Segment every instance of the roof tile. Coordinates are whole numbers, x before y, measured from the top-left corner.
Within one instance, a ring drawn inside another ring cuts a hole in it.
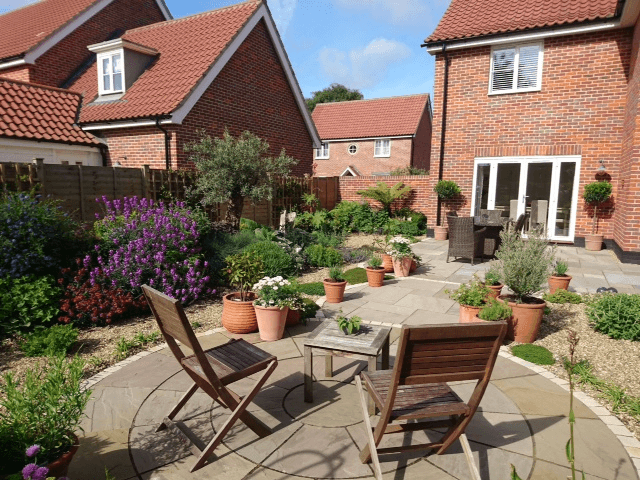
[[[419,122],[428,104],[429,94],[423,94],[417,95],[342,102],[316,104],[312,117],[322,140],[346,138],[359,138],[406,135],[410,135],[416,132]]]
[[[533,1],[515,0],[452,0],[448,8],[436,29],[425,41],[428,43],[519,31],[523,30],[611,18],[615,16],[619,0],[537,0]]]

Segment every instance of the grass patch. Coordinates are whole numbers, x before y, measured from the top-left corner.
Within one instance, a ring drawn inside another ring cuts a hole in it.
[[[511,350],[513,355],[522,359],[538,365],[553,365],[555,362],[553,355],[549,350],[542,346],[530,344],[512,346]]]
[[[321,296],[325,295],[324,286],[322,282],[312,282],[310,283],[305,283],[299,284],[297,288],[299,292],[309,295],[316,296]]]
[[[367,277],[365,268],[353,268],[344,272],[344,276],[348,283],[353,285],[367,282]]]
[[[636,397],[628,394],[624,388],[605,381],[599,378],[594,374],[592,365],[586,360],[582,360],[575,365],[574,370],[574,379],[578,384],[589,385],[599,392],[600,396],[609,402],[614,413],[624,413],[633,417],[636,421],[640,421],[640,397]],[[564,365],[566,370],[569,361],[565,359]]]

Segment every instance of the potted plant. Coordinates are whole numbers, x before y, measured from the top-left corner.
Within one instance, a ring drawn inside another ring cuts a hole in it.
[[[342,267],[338,266],[330,267],[329,274],[329,278],[323,280],[326,298],[326,303],[341,303],[344,298],[344,293],[347,283],[345,279]]]
[[[564,290],[568,290],[568,287],[572,278],[571,276],[567,274],[568,268],[568,263],[559,260],[555,263],[552,274],[549,278],[548,281],[550,291],[549,294],[554,294],[558,289]]]
[[[506,304],[495,299],[491,298],[479,311],[475,320],[478,321],[505,321],[510,322],[514,311]]]
[[[392,256],[394,273],[396,277],[405,277],[409,275],[410,271],[411,263],[413,259],[413,253],[410,244],[410,240],[401,236],[396,236],[389,240],[387,254]]]
[[[382,266],[382,258],[378,255],[374,255],[369,259],[367,268],[366,269],[368,284],[371,287],[382,287],[384,282],[385,270]]]
[[[475,318],[478,314],[479,310],[484,306],[491,290],[483,284],[475,275],[471,282],[467,284],[462,284],[459,288],[452,292],[445,290],[449,295],[451,299],[460,304],[460,310],[459,319],[460,323],[467,323],[476,321]]]
[[[501,281],[500,277],[500,273],[496,267],[492,266],[488,270],[485,275],[484,284],[490,289],[489,296],[493,298],[497,298],[501,293],[502,289],[504,285]]]
[[[227,276],[230,284],[238,288],[237,292],[228,294],[223,297],[222,325],[231,333],[244,334],[256,331],[258,327],[256,315],[253,303],[256,298],[256,294],[250,291],[251,286],[255,284],[263,275],[263,261],[258,255],[252,252],[245,252],[227,257],[226,261],[227,267],[224,272]]]
[[[389,235],[385,239],[377,240],[373,243],[375,243],[376,247],[380,249],[382,253],[380,255],[382,259],[382,264],[385,273],[393,273],[393,260],[391,256],[387,252],[389,249]]]
[[[293,326],[299,324],[302,316],[301,313],[305,307],[304,300],[302,296],[299,291],[295,291],[291,293],[290,299],[290,303],[287,314],[285,326]]]
[[[2,461],[0,465],[0,477],[13,474],[24,467],[33,473],[39,470],[38,474],[47,477],[59,477],[66,476],[70,464],[79,447],[78,438],[74,432],[79,428],[91,391],[81,387],[85,362],[77,356],[69,362],[64,356],[50,357],[47,365],[28,369],[19,383],[10,372],[5,374],[0,385],[0,450],[2,454]]]
[[[412,255],[412,259],[410,269],[410,273],[412,273],[417,269],[420,264],[422,260],[422,258],[416,254],[414,252]]]
[[[252,287],[257,296],[254,303],[260,337],[263,341],[275,341],[281,339],[283,335],[289,306],[295,305],[295,291],[291,286],[289,281],[280,276],[274,277],[264,277]]]
[[[601,251],[604,235],[602,234],[597,234],[597,218],[598,206],[606,201],[611,197],[612,191],[612,185],[606,181],[598,181],[585,185],[583,195],[584,201],[593,206],[593,221],[591,234],[585,235],[585,249],[592,251]]]
[[[342,310],[340,310],[339,314],[336,318],[339,328],[345,335],[350,335],[360,330],[362,319],[358,316],[353,316],[349,318],[343,315],[342,314]]]
[[[506,229],[501,232],[502,245],[496,253],[499,263],[500,273],[504,283],[514,294],[498,298],[507,303],[513,311],[512,327],[507,335],[512,339],[520,343],[532,343],[537,337],[546,304],[542,299],[534,297],[533,294],[541,290],[549,275],[555,254],[555,248],[548,246],[547,238],[542,234],[542,229],[530,229],[526,240],[521,237],[520,233],[512,229]]]
[[[448,180],[439,180],[434,187],[434,192],[436,193],[442,204],[447,205],[454,198],[461,194],[461,190],[456,182]],[[446,240],[448,232],[447,227],[442,219],[441,222],[442,225],[434,227],[434,236],[436,240]]]

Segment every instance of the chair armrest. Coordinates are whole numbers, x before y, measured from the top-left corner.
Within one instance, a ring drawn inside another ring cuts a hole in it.
[[[484,238],[487,230],[486,226],[482,228],[473,232],[474,236],[474,243],[481,242]]]

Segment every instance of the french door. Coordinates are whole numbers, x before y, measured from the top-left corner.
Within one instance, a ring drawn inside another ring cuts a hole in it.
[[[501,210],[502,216],[515,220],[522,214],[525,214],[524,234],[534,228],[543,228],[550,239],[561,241],[574,241],[575,225],[581,156],[536,156],[534,157],[504,157],[476,158],[474,164],[473,196],[471,214],[478,215],[482,209]]]

